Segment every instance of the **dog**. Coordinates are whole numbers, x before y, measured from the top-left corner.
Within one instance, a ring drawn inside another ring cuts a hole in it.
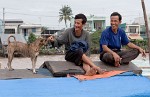
[[[15,37],[11,35],[11,36],[8,37],[8,44],[7,48],[8,56],[8,68],[10,71],[14,70],[11,65],[13,58],[14,52],[16,52],[20,53],[24,56],[26,57],[30,57],[32,62],[32,69],[33,73],[36,73],[36,68],[35,70],[36,65],[37,57],[39,54],[39,49],[44,45],[46,45],[48,40],[44,38],[37,38],[34,42],[29,44],[20,42],[18,40],[17,42]],[[11,37],[15,39],[14,40],[13,42],[10,42],[10,39]]]

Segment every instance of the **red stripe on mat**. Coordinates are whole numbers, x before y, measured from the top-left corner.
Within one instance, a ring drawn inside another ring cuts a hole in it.
[[[107,71],[102,74],[99,74],[91,76],[79,75],[75,75],[73,76],[79,80],[91,80],[99,78],[105,78],[117,75],[128,71],[118,71],[112,70],[114,71]]]

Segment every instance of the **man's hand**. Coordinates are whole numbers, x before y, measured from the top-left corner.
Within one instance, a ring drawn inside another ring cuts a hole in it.
[[[48,36],[48,41],[49,39],[52,43],[54,40],[54,36],[50,36],[49,38]]]
[[[146,55],[145,50],[144,50],[141,48],[139,48],[139,50],[142,55],[142,57],[144,57],[145,59]]]
[[[115,61],[114,65],[117,67],[119,67],[121,62],[121,58],[122,59],[117,53],[113,52],[113,56]]]

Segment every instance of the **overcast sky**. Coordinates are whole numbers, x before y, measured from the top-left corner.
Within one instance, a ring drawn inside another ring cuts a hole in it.
[[[61,27],[65,27],[64,22],[59,23],[58,21],[59,19],[59,11],[62,7],[63,5],[67,5],[71,7],[73,14],[73,16],[79,13],[83,13],[88,16],[91,14],[92,15],[98,16],[102,16],[106,17],[106,24],[109,25],[109,17],[111,13],[115,11],[121,13],[123,17],[123,21],[121,22],[125,22],[129,23],[133,21],[135,19],[133,18],[142,17],[143,15],[143,13],[141,4],[141,0],[0,0],[0,18],[3,19],[3,8],[5,8],[5,19],[21,19],[26,23],[42,24],[43,26],[47,26],[53,28],[58,27],[63,28]],[[147,12],[147,14],[150,14],[150,0],[145,0],[145,4]]]

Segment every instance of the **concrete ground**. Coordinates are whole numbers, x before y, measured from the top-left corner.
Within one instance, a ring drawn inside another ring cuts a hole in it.
[[[15,57],[12,61],[12,67],[15,69],[22,69],[31,68],[32,67],[31,63],[32,65],[31,59],[26,57]],[[45,55],[47,56],[43,55],[42,56],[38,56],[36,64],[36,68],[39,68],[44,62],[45,61],[52,61],[50,60],[57,61],[64,60],[64,55]],[[7,64],[8,60],[7,58],[0,57],[1,67],[1,69],[3,69],[7,68]]]
[[[132,61],[132,62],[139,67],[141,67],[143,71],[143,75],[148,76],[150,76],[150,70],[149,59],[149,55],[147,52],[147,56],[144,60],[141,56],[140,54],[135,60]],[[12,62],[12,67],[15,69],[27,69],[27,68],[31,69],[32,67],[30,58],[20,57],[15,57]],[[64,60],[65,62],[64,55],[40,55],[42,56],[38,56],[36,66],[36,68],[39,68],[44,62],[45,61],[60,61]],[[1,57],[0,58],[1,65],[0,68],[3,69],[7,69],[7,60],[9,59]],[[99,55],[97,54],[92,54],[91,57],[92,60],[95,61],[99,60]]]

